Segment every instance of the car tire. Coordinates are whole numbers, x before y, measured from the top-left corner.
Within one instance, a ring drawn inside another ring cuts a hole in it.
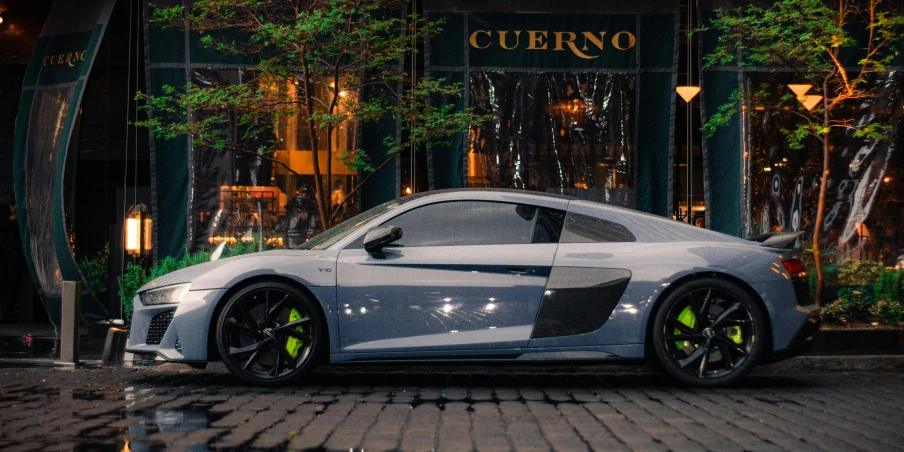
[[[326,324],[319,308],[310,297],[293,285],[274,281],[255,283],[243,288],[231,296],[222,309],[216,324],[216,338],[218,350],[224,364],[230,372],[245,382],[257,385],[277,386],[295,383],[317,364],[326,344]]]
[[[668,295],[656,310],[651,337],[659,367],[681,384],[699,387],[716,387],[730,385],[745,377],[758,364],[768,342],[766,336],[768,331],[761,308],[750,295],[735,284],[721,279],[708,278],[693,281],[683,284]]]

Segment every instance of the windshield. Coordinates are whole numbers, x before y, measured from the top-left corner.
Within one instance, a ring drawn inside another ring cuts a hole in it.
[[[378,216],[400,205],[396,200],[384,203],[359,214],[319,234],[296,248],[304,250],[313,250],[326,249],[347,236],[356,230],[362,225],[368,222]]]

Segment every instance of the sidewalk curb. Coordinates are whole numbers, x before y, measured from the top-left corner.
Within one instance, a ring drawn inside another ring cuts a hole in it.
[[[842,355],[829,355],[825,356],[800,356],[783,361],[759,366],[755,369],[754,374],[784,374],[807,373],[864,372],[904,372],[904,355],[856,355],[852,356]]]
[[[98,360],[81,360],[77,363],[72,363],[60,362],[55,359],[8,359],[0,358],[0,369],[7,368],[55,368],[63,370],[73,370],[87,368],[95,368],[102,367],[102,361]]]
[[[549,365],[534,363],[527,364],[482,362],[482,363],[431,364],[425,363],[396,364],[386,363],[367,363],[353,364],[343,363],[321,366],[318,371],[335,372],[402,371],[414,365],[418,367],[441,367],[449,371],[459,370],[465,372],[485,368],[494,368],[502,366],[521,373],[567,372],[611,374],[622,373],[649,373],[654,371],[642,363],[630,364],[624,362],[608,364],[601,362],[573,365],[550,362]],[[831,355],[829,356],[799,356],[786,360],[758,366],[754,371],[753,375],[768,375],[824,373],[868,372],[904,373],[904,355]],[[104,366],[100,360],[84,360],[75,367],[71,364],[63,365],[50,359],[0,359],[0,368],[54,368],[65,370],[106,367],[154,368],[162,366],[170,367],[174,366],[190,368],[179,364],[160,361],[127,361],[118,365]],[[219,363],[212,363],[208,370],[225,371]]]

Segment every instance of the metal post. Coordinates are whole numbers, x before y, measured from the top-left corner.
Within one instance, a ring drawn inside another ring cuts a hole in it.
[[[79,357],[79,330],[81,314],[81,282],[77,281],[63,281],[61,320],[60,363],[72,365],[78,363]]]

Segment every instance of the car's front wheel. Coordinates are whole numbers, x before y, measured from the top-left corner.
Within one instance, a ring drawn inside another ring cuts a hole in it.
[[[314,365],[324,343],[323,319],[320,311],[306,295],[292,285],[276,282],[261,282],[246,287],[234,294],[226,303],[217,321],[217,346],[224,363],[233,374],[246,382],[263,385],[280,385],[297,381]]]
[[[656,311],[652,339],[657,358],[662,369],[683,384],[695,386],[712,387],[730,384],[747,375],[759,361],[766,343],[764,335],[767,330],[761,310],[751,296],[732,283],[719,279],[702,279],[684,284],[671,293]]]

